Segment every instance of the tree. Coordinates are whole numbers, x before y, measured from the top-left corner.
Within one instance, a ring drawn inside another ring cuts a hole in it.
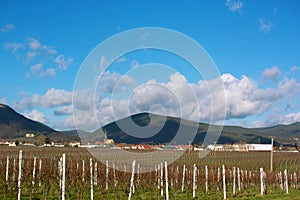
[[[39,146],[43,145],[44,143],[45,145],[46,139],[47,137],[44,135],[39,135],[36,140],[36,144]]]
[[[51,141],[49,137],[46,137],[45,142],[45,144],[51,144]]]

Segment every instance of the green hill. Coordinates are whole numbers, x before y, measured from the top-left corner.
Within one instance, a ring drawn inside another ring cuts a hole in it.
[[[288,125],[279,125],[271,127],[261,128],[252,129],[252,130],[257,131],[260,135],[270,137],[274,137],[276,141],[280,141],[279,142],[284,144],[295,143],[299,143],[300,137],[300,122],[298,122]]]
[[[114,139],[115,143],[124,143],[137,144],[141,143],[154,144],[170,143],[171,142],[178,144],[187,144],[191,142],[194,144],[202,144],[207,133],[208,128],[208,124],[194,122],[177,118],[171,117],[167,117],[146,113],[141,113],[125,118],[119,120],[111,123],[101,128],[103,131],[98,130],[93,133],[93,137],[103,138],[103,134],[100,133],[106,132],[108,138]],[[255,130],[240,127],[232,126],[224,126],[221,134],[217,142],[219,144],[244,142],[247,143],[270,143],[271,139],[267,137],[260,135],[260,133]],[[151,131],[159,129],[157,127],[162,127],[157,133],[149,137],[144,137],[148,135],[145,133],[141,133],[138,135],[127,134],[126,131],[120,129],[119,125],[126,124],[130,119],[138,125],[142,127],[147,125],[151,126],[147,129]],[[172,141],[180,127],[183,133],[178,137]],[[196,130],[195,138],[192,137],[192,133]],[[164,124],[161,123],[165,120]]]
[[[0,138],[3,139],[13,139],[24,138],[27,132],[28,133],[33,133],[37,136],[41,135],[45,135],[47,137],[51,140],[67,141],[70,140],[77,139],[71,135],[67,135],[57,131],[39,122],[29,119],[18,113],[8,106],[3,104],[0,104]]]

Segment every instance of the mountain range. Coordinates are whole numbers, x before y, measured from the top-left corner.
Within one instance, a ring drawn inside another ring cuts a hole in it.
[[[15,111],[7,105],[0,104],[0,138],[3,140],[17,140],[21,141],[26,139],[26,133],[34,133],[37,137],[42,135],[53,141],[79,141],[80,139],[91,142],[98,141],[103,141],[105,132],[107,138],[113,139],[117,143],[138,144],[142,143],[151,144],[159,144],[172,142],[178,144],[185,144],[189,143],[198,144],[202,144],[207,133],[209,124],[195,122],[173,117],[156,115],[149,113],[140,113],[116,121],[108,124],[99,129],[92,132],[72,130],[64,131],[58,131],[39,122],[27,118]],[[288,125],[279,125],[271,127],[261,128],[247,128],[236,126],[224,126],[220,136],[216,143],[223,144],[228,143],[230,144],[242,142],[249,143],[271,143],[271,137],[275,138],[275,145],[284,145],[297,143],[300,138],[300,122]],[[135,133],[128,135],[125,129],[119,127],[123,125],[136,128],[131,130]],[[180,126],[181,134],[177,134]],[[135,125],[130,125],[133,121]],[[217,129],[222,127],[215,126]]]

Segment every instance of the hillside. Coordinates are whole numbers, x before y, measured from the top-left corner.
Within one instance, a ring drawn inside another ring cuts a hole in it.
[[[300,122],[298,122],[288,125],[279,125],[271,127],[261,128],[252,129],[252,130],[257,131],[260,135],[264,136],[273,137],[278,141],[282,143],[299,143],[300,135]]]
[[[179,144],[187,144],[191,142],[194,144],[202,144],[207,132],[208,124],[194,122],[172,117],[167,117],[164,125],[160,124],[166,117],[147,113],[140,113],[142,114],[137,114],[130,117],[135,123],[141,126],[147,126],[150,122],[150,114],[152,120],[150,130],[155,130],[159,127],[162,126],[162,129],[156,134],[150,137],[136,137],[127,134],[119,128],[118,124],[121,124],[128,120],[128,118],[121,119],[116,122],[111,123],[101,128],[106,132],[108,138],[114,139],[115,143],[125,143],[136,144],[141,143],[156,144],[167,143],[171,141],[176,134],[178,130],[180,124],[182,124],[181,128],[184,130],[182,135],[172,142]],[[240,127],[232,126],[225,126],[220,137],[217,143],[221,144],[230,143],[244,142],[249,143],[270,143],[270,138],[260,135],[257,131]],[[100,130],[96,130],[93,134],[95,138],[102,139],[103,135],[100,134]],[[191,134],[196,128],[197,132],[195,139],[191,138]]]
[[[26,133],[33,133],[37,135],[44,135],[52,140],[58,140],[62,141],[71,140],[74,138],[72,135],[69,136],[55,130],[39,122],[29,119],[18,113],[8,106],[3,104],[0,104],[0,138],[5,139],[12,139],[25,137]]]

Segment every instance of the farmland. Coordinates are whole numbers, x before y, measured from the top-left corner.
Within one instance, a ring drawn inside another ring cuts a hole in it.
[[[150,163],[154,163],[150,172],[137,161],[134,166],[135,173],[132,177],[133,162],[129,156],[127,162],[119,162],[115,160],[105,159],[111,157],[117,159],[122,152],[112,149],[102,149],[99,156],[104,157],[104,163],[93,157],[85,148],[49,148],[27,147],[2,147],[0,149],[0,184],[2,188],[0,194],[0,199],[17,199],[18,195],[23,199],[128,199],[129,195],[134,199],[190,199],[224,199],[224,190],[228,199],[298,199],[300,195],[300,190],[298,186],[298,181],[300,177],[300,153],[274,152],[273,172],[270,172],[270,152],[211,152],[203,157],[203,152],[187,151],[177,160],[166,167],[164,162],[158,164],[155,157],[147,157],[147,151],[137,150]],[[19,162],[20,150],[22,150],[22,164],[20,177]],[[61,160],[65,153],[65,161]],[[172,150],[166,155],[172,155]],[[264,173],[259,172],[261,167]]]

